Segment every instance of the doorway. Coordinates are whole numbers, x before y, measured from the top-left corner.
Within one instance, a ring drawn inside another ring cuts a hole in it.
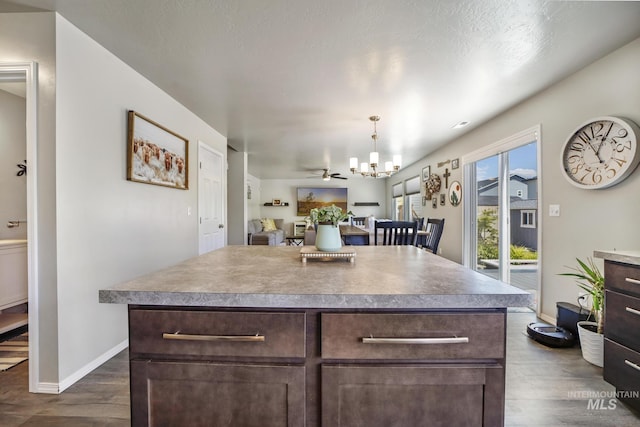
[[[468,203],[465,207],[465,244],[464,261],[465,265],[481,273],[520,288],[534,295],[533,309],[537,311],[540,279],[540,260],[539,245],[541,234],[539,215],[540,149],[538,128],[534,128],[484,148],[463,158],[465,191]]]
[[[38,298],[38,248],[37,187],[37,93],[38,71],[36,62],[20,62],[18,63],[0,63],[0,82],[24,84],[24,88],[26,115],[26,174],[26,197],[27,211],[26,215],[27,239],[28,243],[27,248],[27,293],[29,336],[29,392],[38,392],[39,376],[39,359]]]
[[[223,155],[199,140],[198,145],[198,188],[199,194],[198,198],[199,230],[199,255],[224,247],[225,243],[225,201],[224,168]]]

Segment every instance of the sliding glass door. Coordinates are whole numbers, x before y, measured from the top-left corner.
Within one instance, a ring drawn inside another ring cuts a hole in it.
[[[481,273],[503,281],[525,290],[537,296],[539,284],[538,253],[539,227],[538,190],[539,172],[537,132],[530,132],[496,144],[464,158],[467,203],[465,211],[465,265]]]

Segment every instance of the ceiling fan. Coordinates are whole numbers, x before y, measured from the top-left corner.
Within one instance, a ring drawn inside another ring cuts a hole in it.
[[[329,173],[329,170],[330,169],[326,168],[321,170],[324,172],[322,173],[321,178],[325,181],[329,181],[333,178],[337,179],[341,179],[345,180],[349,178],[341,176],[340,175],[342,174],[338,173]]]

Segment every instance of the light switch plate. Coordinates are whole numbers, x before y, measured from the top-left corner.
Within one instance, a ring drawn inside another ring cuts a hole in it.
[[[549,206],[549,216],[560,216],[560,205],[554,204],[550,205]]]

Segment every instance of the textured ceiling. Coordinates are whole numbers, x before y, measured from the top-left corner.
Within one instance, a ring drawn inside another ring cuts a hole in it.
[[[325,0],[240,0],[218,1],[184,0],[16,0],[0,2],[0,11],[20,11],[22,7],[55,10],[222,133],[236,150],[249,152],[249,172],[261,178],[295,178],[309,176],[309,169],[330,168],[332,172],[348,173],[348,157],[357,156],[364,160],[372,147],[370,115],[381,115],[378,129],[381,160],[390,159],[392,154],[401,153],[405,165],[415,162],[433,150],[617,48],[640,36],[640,2],[583,2],[507,0],[457,1],[427,0]],[[463,120],[472,123],[465,129],[452,129],[453,125]]]

